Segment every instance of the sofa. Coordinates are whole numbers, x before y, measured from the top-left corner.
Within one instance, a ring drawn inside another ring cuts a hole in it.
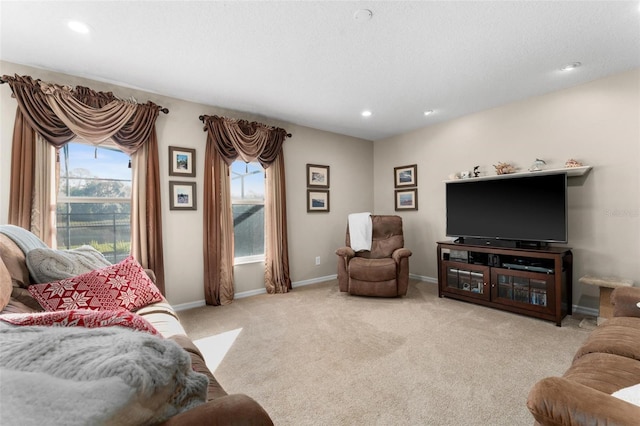
[[[209,381],[203,380],[202,400],[190,408],[162,421],[166,425],[273,425],[272,421],[267,413],[255,400],[244,394],[227,394],[206,365],[203,355],[186,333],[179,320],[178,316],[163,296],[161,300],[136,310],[135,314],[143,318],[156,329],[161,337],[152,336],[155,340],[172,341],[178,345],[177,351],[181,353],[190,365],[191,370],[206,376]],[[43,311],[42,307],[29,291],[29,287],[34,285],[26,260],[26,255],[13,239],[0,232],[0,316],[6,318],[20,314],[31,314]],[[29,410],[19,414],[22,418],[7,418],[6,406],[0,409],[0,424],[31,424]],[[10,371],[4,369],[2,378],[3,384],[7,383]],[[135,336],[145,337],[145,333],[135,331]],[[3,396],[0,405],[8,404],[8,400]],[[154,279],[152,271],[146,271],[150,277]],[[21,355],[17,354],[14,358],[20,360]],[[63,327],[49,327],[49,329],[60,329]],[[109,327],[114,330],[122,327]],[[110,423],[119,424],[118,420]],[[3,366],[7,365],[4,359]],[[76,329],[80,327],[67,327]]]
[[[594,330],[575,354],[571,365],[561,377],[547,377],[536,383],[530,391],[527,401],[528,408],[539,425],[640,425],[640,306],[640,287],[620,287],[611,292],[611,301],[613,308],[613,317],[608,319]]]

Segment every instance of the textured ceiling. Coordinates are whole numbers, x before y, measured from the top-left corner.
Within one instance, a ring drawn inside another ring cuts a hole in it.
[[[404,1],[356,1],[224,2],[166,1],[10,2],[0,1],[0,59],[12,62],[108,82],[183,99],[372,140],[378,140],[496,106],[572,86],[640,66],[640,3],[636,1],[497,1],[490,2]],[[65,25],[71,19],[82,20],[92,28],[88,36],[70,32]],[[354,19],[355,11],[365,8],[373,12],[371,20]],[[583,65],[572,72],[559,72],[561,65],[578,61]],[[367,119],[359,114],[366,108],[373,112]],[[424,110],[435,110],[425,118]]]

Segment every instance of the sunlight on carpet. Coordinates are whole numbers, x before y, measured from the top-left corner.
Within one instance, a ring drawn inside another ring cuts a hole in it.
[[[195,344],[202,353],[206,363],[210,370],[215,373],[216,369],[220,364],[242,330],[242,327],[234,330],[203,338],[194,341]]]

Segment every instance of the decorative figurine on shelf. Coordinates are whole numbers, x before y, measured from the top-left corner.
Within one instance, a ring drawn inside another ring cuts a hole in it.
[[[479,177],[480,172],[479,171],[479,166],[474,166],[473,171],[473,176],[475,177]]]
[[[515,167],[508,163],[500,162],[496,165],[494,165],[495,170],[496,168],[496,173],[499,175],[514,173],[516,171]]]
[[[574,159],[570,159],[566,161],[565,166],[565,167],[569,168],[578,167],[582,167],[583,165],[582,163]]]
[[[536,171],[540,171],[542,170],[541,166],[543,165],[547,165],[545,161],[540,159],[536,159],[532,165],[529,169],[529,171],[533,172]]]

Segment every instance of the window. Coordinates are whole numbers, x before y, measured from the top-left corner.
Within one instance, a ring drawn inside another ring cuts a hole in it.
[[[264,260],[265,245],[264,232],[265,223],[264,216],[265,174],[264,170],[259,163],[245,163],[241,161],[235,161],[231,166],[231,195],[234,226],[234,255],[236,264],[260,261]]]
[[[91,245],[103,254],[111,263],[116,263],[129,256],[131,241],[130,221],[132,178],[129,157],[115,146],[103,143],[98,148],[82,142],[70,142],[60,149],[60,173],[56,211],[56,235],[58,248],[72,249],[84,245]]]

